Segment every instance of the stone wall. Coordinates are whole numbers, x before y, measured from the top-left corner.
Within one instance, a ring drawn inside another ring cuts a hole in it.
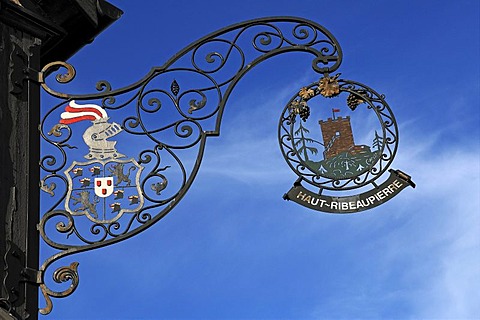
[[[319,122],[321,128],[324,146],[325,146],[324,157],[326,160],[348,150],[354,146],[354,142],[349,115],[345,118],[339,117],[335,119],[329,118],[325,121],[321,120]]]

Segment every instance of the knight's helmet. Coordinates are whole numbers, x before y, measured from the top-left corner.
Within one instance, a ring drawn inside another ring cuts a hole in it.
[[[67,106],[61,116],[60,124],[69,124],[85,120],[92,120],[92,125],[83,133],[83,138],[89,149],[89,153],[84,157],[88,159],[97,159],[104,160],[110,158],[121,158],[126,156],[119,153],[115,150],[116,141],[108,141],[108,139],[123,131],[120,125],[116,123],[108,123],[109,118],[105,110],[97,105],[91,104],[77,105],[73,99]]]

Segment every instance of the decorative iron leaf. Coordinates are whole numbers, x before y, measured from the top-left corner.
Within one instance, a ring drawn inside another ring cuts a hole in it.
[[[197,101],[196,99],[191,99],[189,103],[190,107],[188,110],[188,114],[192,114],[192,112],[202,109],[206,104],[207,101],[205,96],[203,93],[199,93],[202,95],[202,100],[198,102]]]
[[[176,80],[174,80],[171,85],[171,91],[176,97],[178,94],[180,89],[179,85]]]
[[[306,147],[312,154],[316,154],[318,153],[318,149],[313,147]]]

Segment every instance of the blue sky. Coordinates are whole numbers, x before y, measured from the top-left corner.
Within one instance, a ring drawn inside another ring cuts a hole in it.
[[[94,92],[97,80],[107,79],[116,89],[141,79],[154,66],[160,66],[189,43],[222,27],[249,19],[271,16],[298,16],[318,22],[332,32],[342,46],[344,59],[339,70],[343,78],[361,82],[384,94],[396,117],[400,131],[399,151],[391,167],[407,172],[417,185],[416,189],[407,188],[389,203],[360,214],[336,215],[314,212],[281,198],[296,179],[279,151],[277,137],[278,120],[285,104],[301,87],[318,80],[319,75],[311,70],[309,56],[295,54],[276,57],[257,66],[239,82],[227,104],[220,137],[209,138],[200,172],[186,196],[173,211],[150,229],[124,242],[64,259],[61,265],[79,261],[80,286],[69,298],[53,300],[54,310],[45,319],[456,319],[480,319],[480,179],[480,120],[479,107],[480,73],[480,3],[476,1],[229,1],[132,1],[110,0],[125,12],[123,17],[70,59],[78,74],[73,83],[62,87],[65,92]],[[44,108],[52,104],[52,99],[44,95]],[[43,259],[51,251],[43,244]]]

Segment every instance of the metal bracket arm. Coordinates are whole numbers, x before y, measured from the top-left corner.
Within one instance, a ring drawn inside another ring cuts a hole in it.
[[[53,62],[43,67],[39,73],[28,69],[28,79],[39,82],[44,90],[62,101],[45,112],[40,125],[44,148],[40,163],[42,177],[40,182],[41,190],[50,196],[52,206],[42,214],[38,227],[42,239],[58,252],[46,260],[40,267],[40,271],[24,270],[26,276],[39,285],[48,305],[39,311],[46,315],[53,307],[50,297],[58,298],[70,295],[77,287],[79,280],[76,262],[58,269],[52,274],[56,283],[71,282],[70,288],[63,291],[52,291],[42,281],[48,268],[55,262],[70,255],[102,247],[125,240],[149,228],[172,210],[186,194],[195,179],[203,158],[207,137],[218,136],[225,106],[233,90],[242,77],[255,66],[272,57],[286,53],[299,52],[308,56],[305,61],[316,74],[324,75],[336,71],[342,60],[342,52],[339,43],[329,31],[315,22],[295,17],[269,17],[242,22],[216,31],[192,43],[172,56],[164,65],[152,68],[144,78],[124,88],[114,89],[108,81],[99,81],[96,86],[98,92],[89,94],[62,93],[49,86],[46,77],[58,68],[66,69],[67,73],[56,75],[56,82],[63,84],[72,81],[76,73],[74,67],[64,62]],[[120,133],[119,137],[130,137],[136,140],[128,149],[113,137]],[[91,126],[79,135],[76,121],[91,120]],[[79,147],[73,145],[81,135],[86,145]],[[90,137],[100,137],[103,133],[108,134],[108,139],[97,140]],[[88,151],[79,159],[72,153]],[[196,161],[190,158],[196,154]]]
[[[31,68],[27,68],[23,69],[23,72],[27,81],[32,81],[38,83],[43,83],[43,72],[38,71]]]
[[[27,282],[33,284],[39,285],[43,283],[42,278],[42,273],[38,270],[31,268],[26,267],[20,272],[21,276],[22,277],[20,281]]]

